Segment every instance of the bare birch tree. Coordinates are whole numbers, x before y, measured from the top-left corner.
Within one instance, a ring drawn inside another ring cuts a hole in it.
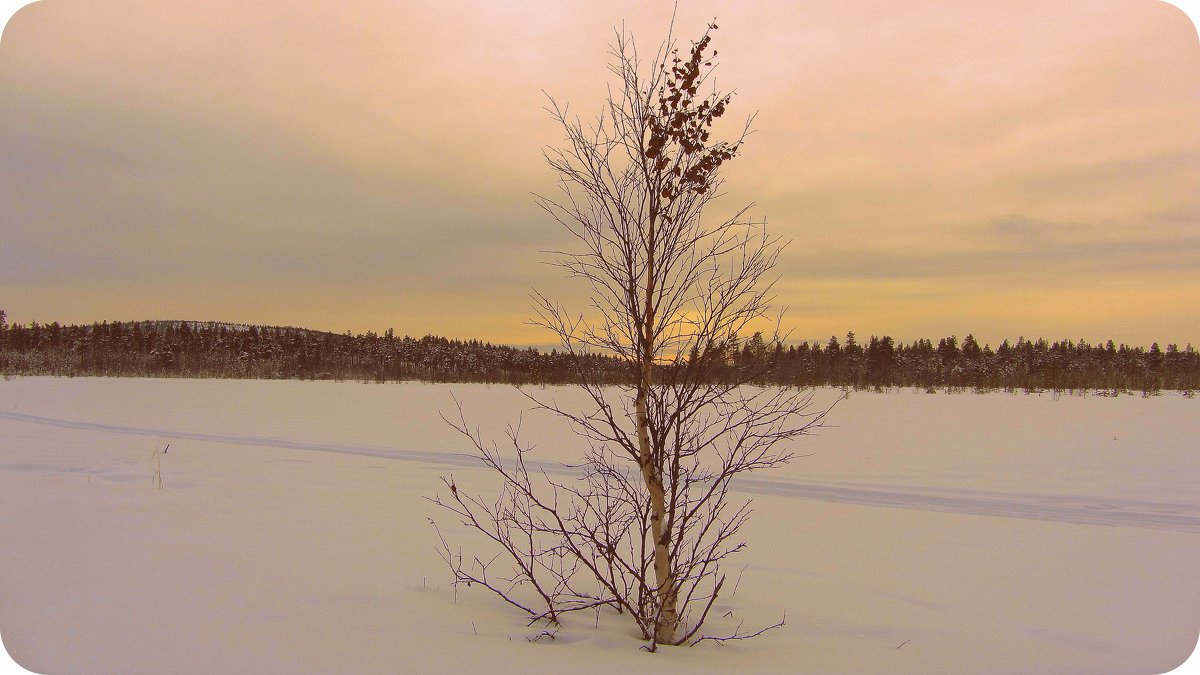
[[[581,462],[565,472],[531,466],[517,427],[509,429],[508,452],[470,427],[462,411],[449,422],[472,441],[482,461],[504,479],[495,501],[467,494],[448,478],[449,495],[432,499],[500,547],[500,558],[466,557],[441,538],[440,551],[459,583],[481,585],[537,619],[555,622],[569,612],[607,607],[632,617],[650,646],[692,644],[704,639],[737,639],[762,633],[735,631],[720,638],[699,632],[726,583],[721,563],[747,545],[738,536],[751,511],[749,502],[735,502],[729,493],[738,475],[783,464],[794,456],[786,442],[819,426],[827,410],[813,410],[811,391],[751,386],[762,374],[732,359],[746,333],[765,321],[776,327],[768,343],[780,342],[779,315],[772,315],[772,275],[782,243],[746,216],[750,205],[721,220],[705,217],[705,207],[721,193],[721,167],[738,155],[750,130],[752,115],[730,140],[713,140],[714,126],[727,112],[733,93],[718,91],[710,80],[718,51],[710,48],[713,24],[682,52],[670,36],[647,62],[642,60],[631,37],[621,30],[610,49],[610,69],[616,80],[599,115],[585,123],[552,100],[548,109],[565,132],[565,147],[546,150],[547,162],[560,178],[558,195],[539,197],[539,205],[570,233],[574,247],[553,253],[553,262],[590,288],[590,308],[576,313],[536,292],[536,324],[551,330],[570,356],[602,352],[618,356],[630,366],[625,384],[603,386],[578,357],[577,381],[592,404],[583,410],[572,410],[547,397],[526,392],[535,407],[562,417],[586,444]]]

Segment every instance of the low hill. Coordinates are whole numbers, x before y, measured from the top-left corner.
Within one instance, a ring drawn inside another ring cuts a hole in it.
[[[616,358],[593,354],[576,357],[564,353],[427,335],[419,338],[384,333],[342,334],[301,328],[190,321],[156,321],[81,324],[0,324],[0,375],[25,375],[307,379],[330,379],[376,381],[423,380],[428,381],[563,384],[579,381],[582,371],[593,381],[617,383],[628,381],[630,369]],[[1041,339],[980,346],[970,334],[960,342],[955,336],[898,345],[890,336],[872,337],[862,345],[850,333],[843,342],[784,344],[765,343],[760,335],[733,341],[705,357],[713,359],[712,378],[718,382],[753,369],[758,384],[793,386],[837,386],[855,388],[914,387],[918,388],[1095,391],[1102,394],[1178,390],[1189,394],[1200,387],[1200,353],[1191,346],[1144,347]]]

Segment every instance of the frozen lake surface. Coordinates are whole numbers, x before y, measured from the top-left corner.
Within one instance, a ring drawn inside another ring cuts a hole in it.
[[[13,656],[32,670],[122,672],[492,670],[519,672],[577,672],[621,668],[721,672],[1163,672],[1190,655],[1200,627],[1200,402],[1172,394],[1152,398],[854,392],[835,406],[828,429],[796,441],[791,465],[739,481],[735,498],[755,500],[747,551],[736,563],[747,568],[737,596],[721,599],[722,622],[767,625],[787,612],[787,626],[755,641],[646,655],[621,617],[577,618],[550,644],[523,639],[539,632],[489,596],[449,590],[427,518],[438,515],[422,497],[434,494],[444,473],[486,494],[491,478],[464,454],[470,449],[437,415],[453,409],[452,392],[483,431],[497,437],[530,403],[505,386],[202,380],[15,378],[0,385],[0,633]],[[526,412],[521,429],[538,447],[536,462],[547,470],[564,473],[579,444],[559,423]],[[573,406],[584,402],[571,388],[534,388],[533,393]],[[165,490],[152,489],[153,451],[171,444],[160,459]],[[821,389],[817,404],[830,406],[842,393]],[[439,516],[448,536],[459,531]]]

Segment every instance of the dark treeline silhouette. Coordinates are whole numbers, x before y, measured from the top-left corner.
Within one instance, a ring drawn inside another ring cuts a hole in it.
[[[7,324],[0,310],[0,375],[25,375],[167,377],[469,382],[564,384],[576,382],[582,367],[594,378],[613,383],[633,381],[627,364],[602,355],[576,355],[437,337],[396,337],[391,329],[383,333],[341,334],[304,329],[177,321],[107,322],[88,325]],[[746,372],[758,373],[753,381],[762,385],[831,386],[859,389],[915,387],[927,390],[1092,391],[1102,394],[1178,390],[1190,395],[1200,387],[1200,354],[1190,345],[1146,348],[1066,340],[1051,342],[1041,339],[980,346],[972,335],[898,344],[890,336],[872,337],[862,345],[851,332],[841,340],[833,336],[825,343],[771,344],[758,335],[729,342],[704,354],[680,355],[687,359],[706,358],[716,365],[708,370],[716,379],[744,380]]]
[[[322,379],[382,381],[418,380],[456,382],[565,383],[573,381],[574,359],[562,354],[432,336],[420,338],[396,337],[390,328],[385,334],[339,334],[305,329],[176,321],[106,322],[89,325],[17,324],[0,329],[0,375],[115,376],[280,379]],[[579,364],[601,374],[610,370],[619,377],[617,361],[599,356],[584,356]]]
[[[980,345],[970,333],[960,343],[956,336],[941,338],[936,344],[923,338],[910,344],[897,344],[892,338],[871,336],[866,344],[859,343],[851,331],[842,341],[832,336],[826,344],[767,345],[755,337],[743,343],[738,358],[768,362],[763,381],[805,386],[830,385],[857,389],[899,387],[915,387],[923,389],[1033,391],[1094,391],[1103,395],[1136,392],[1150,394],[1165,390],[1180,390],[1190,396],[1200,385],[1200,354],[1189,344],[1183,349],[1172,343],[1163,351],[1156,342],[1148,349],[1114,344],[1111,340],[1102,345],[1068,340],[1049,342],[1045,339],[1005,341],[993,350],[989,345]]]

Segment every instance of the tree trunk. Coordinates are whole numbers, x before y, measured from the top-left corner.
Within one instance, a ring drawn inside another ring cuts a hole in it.
[[[654,568],[657,587],[656,598],[659,609],[654,639],[657,644],[674,644],[678,621],[677,598],[670,557],[670,532],[666,530],[666,515],[665,492],[662,479],[661,462],[655,462],[649,431],[648,398],[652,384],[654,352],[654,251],[655,239],[654,216],[652,213],[647,238],[647,262],[645,302],[643,319],[642,352],[640,356],[640,374],[635,404],[635,410],[639,448],[639,462],[651,501],[651,532],[654,544]]]

